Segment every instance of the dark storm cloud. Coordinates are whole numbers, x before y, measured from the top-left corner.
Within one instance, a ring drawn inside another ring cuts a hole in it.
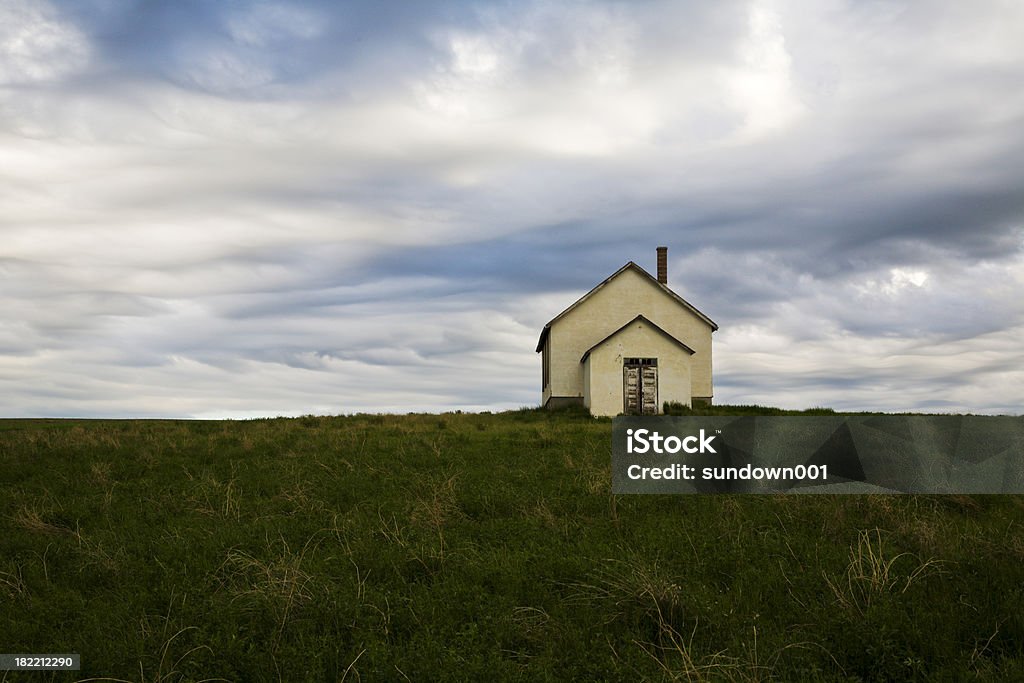
[[[100,56],[100,67],[142,77],[159,76],[179,85],[231,96],[272,96],[274,85],[299,86],[326,74],[361,73],[362,78],[395,76],[414,66],[434,50],[427,37],[428,28],[455,20],[472,22],[473,12],[457,3],[303,2],[208,2],[185,0],[178,2],[60,2],[57,6],[90,36]]]
[[[546,40],[529,41],[520,47],[519,69],[526,74],[551,75],[571,66],[565,54],[581,46],[587,38],[600,40],[600,35],[581,35],[556,20],[613,10],[624,18],[632,17],[640,22],[652,56],[661,48],[679,50],[680,33],[686,36],[687,56],[697,59],[722,51],[722,40],[737,32],[736,20],[743,13],[742,3],[722,3],[711,9],[696,3],[647,2],[628,8],[612,2],[576,3],[524,3],[517,6],[501,3],[454,1],[420,2],[377,2],[372,0],[216,2],[182,0],[177,2],[58,0],[52,4],[92,41],[97,57],[96,71],[163,77],[177,84],[232,96],[287,96],[270,86],[301,86],[325,76],[344,93],[349,86],[367,86],[370,79],[391,78],[401,81],[434,68],[448,56],[438,37],[451,32],[501,32],[519,25],[527,30],[542,23]],[[246,66],[262,74],[246,79]]]

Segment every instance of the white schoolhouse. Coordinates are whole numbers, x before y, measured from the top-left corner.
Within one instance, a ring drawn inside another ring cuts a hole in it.
[[[591,290],[544,326],[536,350],[542,354],[542,404],[548,408],[581,403],[596,416],[611,416],[619,414],[659,414],[665,401],[691,405],[695,401],[711,402],[713,396],[712,379],[712,333],[719,328],[712,320],[669,288],[667,282],[667,247],[658,247],[657,252],[657,279],[631,261]]]

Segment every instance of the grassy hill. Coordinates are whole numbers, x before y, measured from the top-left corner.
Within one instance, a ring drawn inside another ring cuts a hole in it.
[[[12,673],[4,680],[61,681],[103,676],[135,681],[234,680],[640,680],[1024,680],[1024,502],[1020,497],[866,496],[611,496],[610,491],[610,422],[577,414],[526,410],[501,414],[320,417],[235,422],[0,420],[0,652],[81,653],[84,668],[75,674]],[[768,409],[747,407],[735,414],[767,414]]]

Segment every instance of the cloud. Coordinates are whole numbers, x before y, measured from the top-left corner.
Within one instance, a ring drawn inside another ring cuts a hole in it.
[[[65,76],[82,68],[89,60],[89,44],[76,27],[60,18],[46,2],[24,2],[20,0],[3,0],[0,4],[0,84],[26,84],[49,81]]]
[[[751,1],[714,3],[638,2],[416,3],[328,2],[149,3],[92,1],[25,3],[0,1],[0,203],[0,413],[8,415],[245,415],[353,411],[514,407],[539,401],[539,359],[531,352],[542,324],[628,260],[651,266],[654,245],[669,244],[671,285],[716,320],[716,400],[860,408],[1020,412],[1019,351],[1010,341],[1024,323],[1024,141],[1021,137],[1024,9],[1008,4]]]

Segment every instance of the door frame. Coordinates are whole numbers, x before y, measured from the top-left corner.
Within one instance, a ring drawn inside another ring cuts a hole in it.
[[[626,357],[623,360],[623,414],[646,415],[659,415],[658,405],[659,395],[658,358]],[[654,367],[654,399],[653,412],[644,413],[644,368],[650,368]],[[629,402],[628,379],[630,370],[635,370],[637,375],[636,394],[636,400],[637,412],[629,413]]]

